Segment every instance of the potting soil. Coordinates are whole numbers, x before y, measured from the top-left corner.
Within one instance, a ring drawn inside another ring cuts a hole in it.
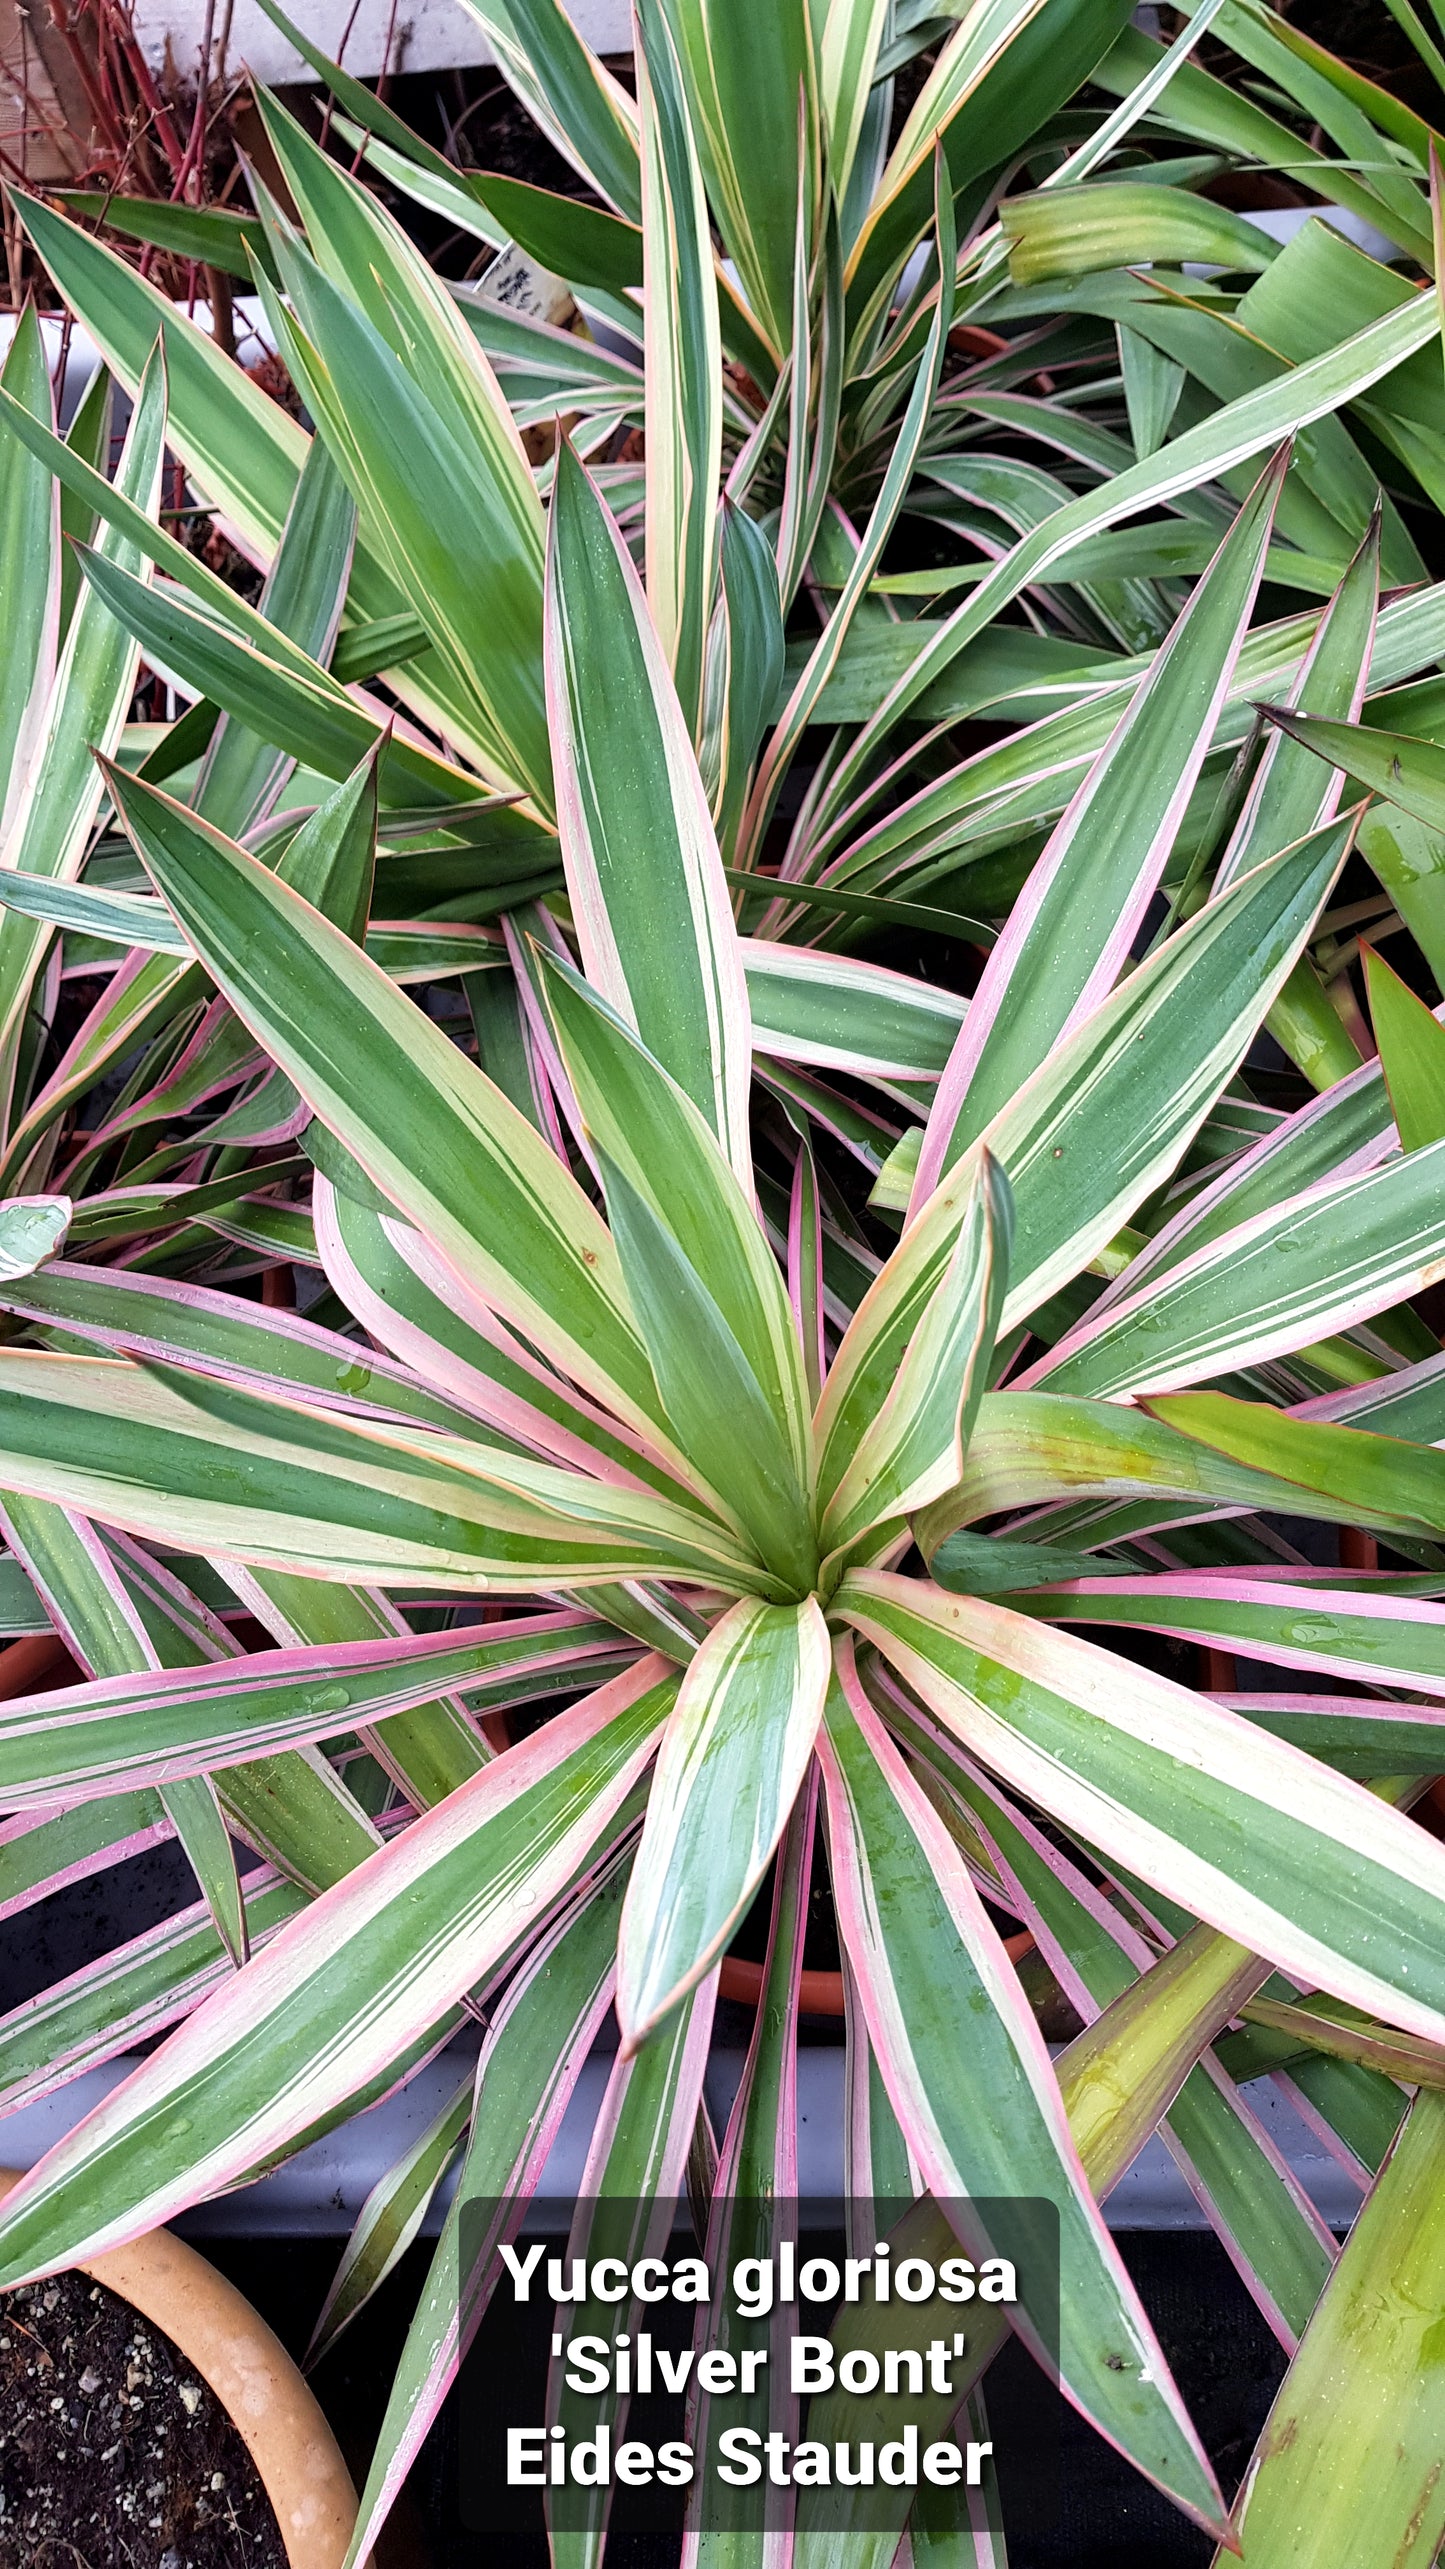
[[[221,2403],[167,2337],[111,2291],[72,2271],[0,2295],[0,2569],[286,2569],[285,2546],[258,2474]]]

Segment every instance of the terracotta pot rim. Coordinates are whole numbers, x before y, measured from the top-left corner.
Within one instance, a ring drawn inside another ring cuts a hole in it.
[[[77,2262],[75,2270],[108,2287],[169,2339],[220,2400],[249,2453],[273,2508],[290,2569],[340,2569],[356,2522],[357,2501],[350,2475],[322,2410],[285,2348],[240,2291],[198,2252],[163,2228],[104,2254]],[[18,2171],[0,2169],[0,2195],[18,2182]]]

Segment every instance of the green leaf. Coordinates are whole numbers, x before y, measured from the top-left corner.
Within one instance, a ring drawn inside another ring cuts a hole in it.
[[[391,319],[389,332],[350,298],[292,236],[273,224],[273,246],[295,317],[268,286],[264,295],[280,347],[354,496],[368,537],[430,636],[461,705],[470,709],[469,748],[496,783],[521,785],[545,810],[550,802],[550,773],[541,682],[543,527],[535,485],[502,394],[475,338],[440,288],[401,295],[413,276],[378,283],[375,296]],[[405,330],[417,343],[409,366],[391,342]],[[369,260],[379,254],[369,232],[363,244]]]
[[[112,1791],[129,1781],[167,1792],[171,1782],[219,1771],[286,1748],[362,1730],[412,1798],[430,1808],[490,1762],[474,1720],[483,1711],[537,1702],[606,1681],[636,1656],[609,1626],[573,1615],[526,1617],[460,1634],[414,1636],[395,1611],[363,1593],[273,1571],[246,1573],[233,1566],[242,1599],[282,1641],[283,1651],[159,1667],[145,1622],[83,1649],[93,1680],[0,1706],[0,1765],[8,1807],[32,1809]],[[11,1494],[6,1512],[70,1636],[94,1644],[102,1600],[77,1591],[75,1542],[66,1559],[45,1526],[70,1526],[60,1510]],[[466,1695],[473,1718],[433,1700],[453,1691]],[[182,1645],[174,1624],[160,1635],[173,1661]]]
[[[712,1965],[748,1905],[779,1843],[811,1756],[831,1668],[831,1645],[816,1598],[793,1607],[771,1607],[743,1599],[718,1621],[690,1663],[661,1745],[644,1827],[627,1894],[619,1941],[617,2007],[625,2050],[635,2050]]]
[[[105,787],[95,753],[108,754],[118,745],[135,680],[138,656],[134,643],[94,593],[79,605],[55,667],[41,737],[8,812],[2,861],[9,867],[49,877],[73,877],[79,871]],[[116,478],[125,496],[149,516],[157,509],[166,436],[166,384],[163,364],[157,354],[150,365],[134,410]],[[0,920],[0,1049],[14,1044],[38,969],[51,942],[49,931],[12,913]],[[101,554],[139,569],[135,554],[107,528],[100,541]]]
[[[741,955],[708,807],[679,702],[626,549],[593,483],[564,449],[553,499],[547,613],[548,688],[553,714],[559,822],[569,890],[587,975],[697,1106],[718,1137],[741,1185],[752,1186],[748,1110],[751,1074],[751,1025]]]
[[[17,191],[16,202],[45,268],[85,324],[120,380],[134,392],[160,338],[170,392],[169,439],[205,494],[221,504],[244,541],[268,561],[280,537],[309,441],[299,425],[131,265],[39,200]]]
[[[185,673],[234,719],[285,753],[322,774],[344,779],[382,734],[382,725],[353,701],[339,684],[265,621],[228,601],[223,618],[163,581],[148,585],[99,553],[86,551],[80,558],[89,585],[159,667]],[[388,736],[380,772],[389,803],[436,813],[476,800],[477,780],[432,751]]]
[[[668,2250],[699,2119],[716,1995],[716,1975],[704,1982],[641,2050],[615,2056],[589,2143],[567,2245],[590,2268],[611,2257],[629,2274],[643,2256]],[[611,2384],[599,2393],[577,2391],[567,2379],[568,2366],[554,2353],[548,2377],[547,2415],[561,2425],[571,2449],[602,2427],[618,2431],[627,2404]],[[565,2528],[549,2524],[551,2548],[559,2569],[590,2569],[601,2560],[613,2500],[609,2474],[591,2486]],[[591,2291],[572,2311],[572,2322],[588,2335],[616,2325],[617,2305]],[[630,2299],[621,2306],[632,2329],[645,2318],[645,2304]]]
[[[87,1522],[39,1501],[10,1494],[6,1514],[12,1542],[21,1548],[71,1647],[84,1667],[105,1680],[155,1669],[159,1655],[118,1571]],[[249,1951],[247,1922],[234,1853],[214,1781],[209,1775],[162,1770],[150,1777],[204,1895],[217,1931],[233,1964],[240,1967]],[[47,1729],[55,1718],[47,1702]]]
[[[1295,1417],[1264,1404],[1207,1391],[1150,1399],[1147,1413],[1170,1428],[1251,1469],[1270,1472],[1313,1496],[1357,1504],[1362,1523],[1384,1511],[1396,1525],[1435,1531],[1445,1529],[1445,1456],[1434,1446],[1369,1432],[1364,1428]]]
[[[787,351],[791,331],[795,243],[801,190],[805,211],[804,241],[812,240],[819,190],[816,78],[808,0],[657,0],[670,25],[685,86],[687,110],[709,196],[728,253],[735,262],[748,312],[775,359]]]
[[[826,0],[814,12],[819,84],[824,124],[827,134],[829,175],[838,204],[843,204],[877,70],[880,48],[890,21],[887,0]]]
[[[215,1784],[210,1775],[175,1779],[159,1787],[161,1801],[207,1900],[208,1907],[231,1960],[238,1968],[247,1960],[249,1948],[246,1911],[239,1882],[234,1851]]]
[[[1102,269],[1151,263],[1171,267],[1195,261],[1226,270],[1254,274],[1270,266],[1279,246],[1260,230],[1225,208],[1178,189],[1117,180],[1105,185],[1078,186],[1006,198],[999,214],[1013,283],[1022,287]]]
[[[312,441],[259,603],[259,616],[320,667],[330,659],[352,571],[356,528],[356,507],[321,440]],[[227,713],[211,736],[192,798],[195,806],[212,823],[239,839],[269,812],[290,765],[284,755]]]
[[[631,222],[641,219],[636,113],[632,100],[580,36],[561,0],[466,0],[467,7],[483,28],[506,79],[552,143],[596,190]],[[275,15],[274,0],[262,2]]]
[[[720,550],[721,585],[708,642],[700,757],[709,777],[720,846],[730,848],[739,826],[754,761],[784,670],[784,636],[777,568],[772,549],[760,527],[725,496],[722,503]],[[746,888],[750,879],[724,868],[727,881]]]
[[[930,1559],[955,1528],[1000,1513],[1065,1498],[1163,1502],[1149,1511],[1151,1522],[1189,1521],[1212,1513],[1211,1503],[1229,1510],[1292,1512],[1291,1480],[1231,1461],[1139,1407],[1042,1393],[1011,1391],[985,1395],[958,1488],[920,1515],[914,1528],[921,1547]],[[1418,1530],[1418,1523],[1386,1492],[1383,1512],[1376,1515],[1364,1492],[1351,1485],[1325,1492],[1315,1472],[1307,1512],[1328,1522],[1368,1524],[1385,1531]],[[1058,1577],[1107,1575],[1115,1565],[1095,1558],[1088,1571],[1059,1571]],[[1280,1415],[1259,1404],[1259,1423]],[[993,1542],[978,1538],[989,1554]]]
[[[497,221],[505,235],[549,273],[577,287],[600,289],[620,296],[644,283],[644,236],[639,227],[597,207],[499,173],[477,170],[464,173],[470,189]]]
[[[639,13],[638,93],[642,149],[646,330],[646,555],[648,604],[675,681],[684,718],[695,732],[700,712],[705,644],[713,597],[722,421],[722,362],[713,248],[700,167],[683,97],[677,53],[659,0],[644,0]]]
[[[751,938],[741,941],[756,1050],[763,1055],[878,1079],[936,1077],[947,1061],[966,1011],[966,1002],[954,994],[858,959]]]
[[[1421,2092],[1354,2228],[1268,2419],[1245,2480],[1239,2527],[1244,2569],[1323,2569],[1346,2557],[1363,2569],[1392,2569],[1396,2562],[1430,2560],[1445,2533],[1445,2487],[1438,2461],[1445,2427],[1434,2331],[1445,2290],[1441,2210],[1445,2195],[1445,2097]]]
[[[259,221],[219,206],[205,206],[85,190],[57,190],[53,201],[82,221],[98,223],[125,236],[161,248],[179,259],[201,263],[252,284],[253,259],[264,265],[267,256],[264,229]]]
[[[614,1237],[664,1410],[689,1461],[749,1532],[770,1565],[805,1593],[812,1584],[817,1558],[811,1521],[812,1443],[799,1340],[783,1283],[756,1216],[698,1110],[619,1020],[567,966],[544,957],[547,998],[572,1086],[600,1163]]]
[[[0,814],[7,818],[18,798],[27,759],[36,742],[54,669],[61,561],[55,494],[44,467],[11,431],[0,435],[0,586],[7,602],[6,649],[0,669]],[[36,311],[29,303],[19,317],[0,375],[0,386],[26,412],[49,429],[53,416],[49,369]]]
[[[1152,505],[1159,505],[1257,456],[1365,391],[1431,341],[1439,324],[1424,295],[1414,295],[1408,303],[1321,356],[1239,397],[1169,441],[1163,449],[1056,511],[1011,550],[957,611],[938,628],[853,743],[829,782],[828,814],[845,809],[886,735],[957,655],[1023,589],[1039,580],[1076,542]]]
[[[1350,723],[1308,717],[1270,703],[1259,708],[1269,722],[1332,767],[1341,768],[1365,786],[1435,829],[1445,827],[1445,750],[1428,741]]]
[[[1318,625],[1291,692],[1292,709],[1309,716],[1357,716],[1367,686],[1378,611],[1380,531],[1378,514]],[[1328,776],[1307,752],[1276,728],[1267,740],[1245,804],[1215,876],[1214,897],[1239,875],[1331,817],[1337,805],[1341,778]]]
[[[358,946],[363,941],[370,913],[376,848],[378,743],[343,784],[310,814],[288,844],[275,870],[278,878]]]
[[[930,1559],[930,1573],[937,1584],[950,1592],[987,1596],[1010,1593],[1065,1579],[1108,1574],[1115,1565],[1105,1556],[1069,1551],[1045,1541],[1033,1542],[956,1531],[944,1538]]]
[[[1117,983],[1169,857],[1222,710],[1261,578],[1285,462],[1280,455],[1262,477],[1038,861],[992,952],[930,1117],[912,1199],[917,1213],[945,1172]]]
[[[308,1153],[331,1175],[314,1190],[319,1246],[333,1286],[380,1346],[391,1349],[411,1379],[441,1387],[452,1425],[467,1415],[484,1421],[487,1434],[498,1443],[582,1468],[609,1471],[619,1480],[685,1500],[688,1494],[678,1480],[534,1357],[455,1281],[321,1126],[313,1125],[305,1136]],[[419,1415],[439,1415],[431,1395],[423,1393]]]
[[[1371,948],[1364,948],[1364,960],[1369,1006],[1385,1081],[1403,1149],[1408,1153],[1445,1137],[1445,1030],[1429,1008]]]

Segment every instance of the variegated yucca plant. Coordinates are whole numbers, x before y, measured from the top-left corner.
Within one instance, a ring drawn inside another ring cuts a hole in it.
[[[19,326],[0,390],[7,657],[0,692],[0,1260],[4,1629],[60,1637],[84,1679],[0,1701],[0,1902],[11,1913],[166,1836],[180,1840],[202,1899],[0,2022],[0,2096],[11,2105],[166,2035],[5,2201],[3,2279],[43,2272],[258,2175],[482,2024],[477,2070],[364,2208],[320,2324],[331,2344],[461,2172],[389,2405],[352,2552],[364,2559],[480,2320],[488,2250],[465,2208],[528,2195],[610,2007],[620,2031],[584,2192],[641,2204],[651,2245],[687,2181],[721,2259],[746,2198],[796,2189],[795,2057],[810,1890],[827,1880],[844,1964],[851,2190],[917,2200],[901,2227],[925,2251],[947,2202],[1028,2193],[1058,2206],[1064,2391],[1178,2506],[1261,2569],[1431,2560],[1445,2531],[1438,2351],[1445,2292],[1445,1856],[1408,1807],[1445,1764],[1445,1360],[1415,1301],[1445,1270],[1445,1033],[1409,983],[1443,980],[1442,588],[1427,581],[1407,511],[1439,495],[1445,419],[1436,294],[1311,225],[1280,255],[1148,152],[1182,136],[1242,163],[1285,156],[1431,271],[1428,133],[1259,8],[1203,8],[1168,50],[1077,0],[950,10],[935,67],[890,150],[887,67],[940,27],[900,0],[672,0],[640,8],[636,102],[590,56],[553,0],[477,0],[509,77],[603,204],[459,174],[333,66],[344,135],[399,194],[548,256],[609,346],[446,286],[371,191],[268,104],[287,210],[129,209],[161,246],[251,273],[314,430],[287,416],[141,276],[52,207],[25,202],[31,238],[134,405],[113,476],[105,373],[61,441],[34,318]],[[1292,2363],[1234,2526],[1098,2204],[1161,2129]],[[726,2132],[710,2133],[702,2087],[723,1956],[760,1891],[772,1908],[753,2042]],[[1245,2088],[1271,2072],[1370,2192],[1343,2252],[1273,2149]],[[852,2534],[834,2492],[805,2491],[766,2557],[889,2569],[906,2527]],[[266,573],[251,606],[162,523],[166,453]],[[1209,23],[1330,142],[1329,156],[1188,60]],[[1086,2029],[1053,2060],[1003,1938],[1010,1920],[1041,1952]],[[1367,963],[1376,1060],[1347,974],[1360,926],[1416,940],[1406,978]],[[913,2559],[999,2560],[1001,2539],[962,2520],[915,2527]],[[141,660],[189,700],[174,721],[127,723]],[[694,2528],[690,2556],[743,2569],[765,2538]],[[882,928],[943,969],[911,978],[854,951]],[[891,571],[895,536],[983,557]],[[946,986],[961,935],[988,949],[970,998]],[[562,417],[570,430],[537,468],[521,433]],[[981,2316],[969,2335],[973,2395],[998,2342]],[[1266,1029],[1319,1093],[1280,1086]],[[1089,72],[1120,107],[1066,109]],[[1313,603],[1258,622],[1261,587]],[[556,2555],[596,2560],[605,2515]]]

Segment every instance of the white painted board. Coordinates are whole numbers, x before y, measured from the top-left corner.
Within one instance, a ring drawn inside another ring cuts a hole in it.
[[[387,38],[391,32],[391,71],[424,71],[478,65],[493,59],[480,20],[459,0],[395,0],[359,0],[348,37],[351,0],[291,0],[287,11],[333,59],[345,35],[344,67],[360,79],[376,78],[386,66]],[[308,80],[315,76],[253,0],[235,0],[226,68],[245,67],[268,85]],[[198,64],[205,19],[204,0],[135,0],[134,24],[147,57],[155,68],[163,65],[168,44],[175,67],[183,77]],[[616,53],[631,50],[630,0],[567,0],[570,15],[587,41],[599,52]]]

